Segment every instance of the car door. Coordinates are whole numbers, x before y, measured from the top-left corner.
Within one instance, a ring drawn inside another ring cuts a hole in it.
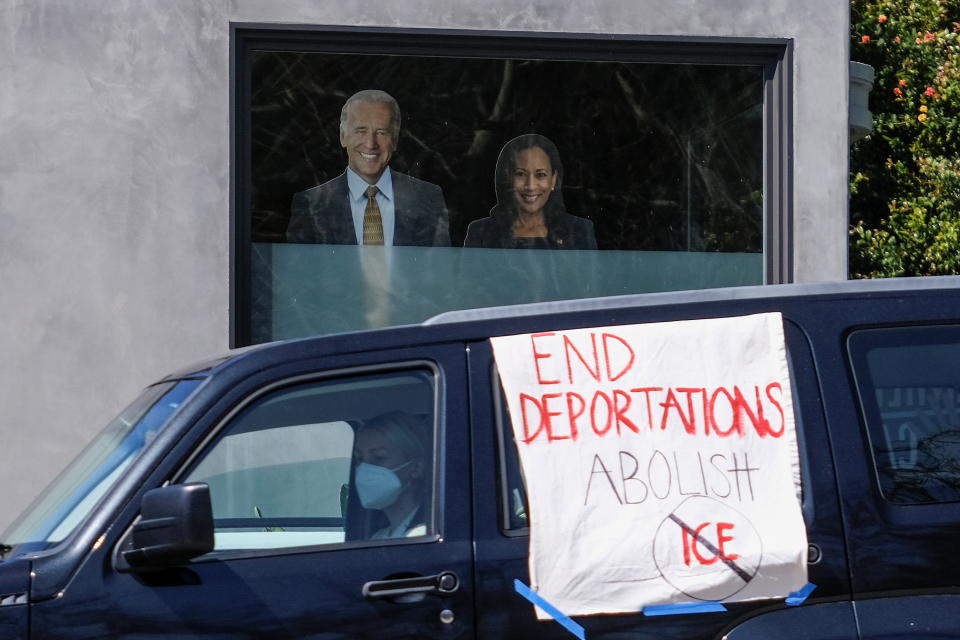
[[[960,601],[956,588],[960,562],[957,552],[957,534],[960,529],[960,368],[960,325],[947,315],[939,324],[904,321],[894,324],[885,319],[881,308],[861,314],[874,322],[853,327],[835,347],[848,362],[851,383],[832,385],[831,424],[851,459],[839,469],[851,559],[851,574],[862,639],[896,637],[956,638]],[[917,304],[910,308],[932,315],[934,306]]]
[[[800,606],[787,606],[783,599],[727,604],[724,612],[652,616],[637,614],[584,616],[575,619],[589,638],[668,638],[683,639],[728,637],[734,639],[786,638],[851,639],[857,634],[846,571],[846,559],[834,473],[820,399],[818,380],[807,338],[796,324],[786,321],[785,328],[794,392],[803,481],[803,512],[810,544],[809,579],[816,589]],[[571,638],[569,631],[555,621],[536,621],[532,605],[516,592],[514,579],[529,585],[527,558],[529,533],[526,523],[526,499],[507,409],[502,402],[489,341],[471,343],[469,350],[474,448],[476,553],[478,637]],[[666,314],[661,319],[677,319]]]
[[[334,368],[287,367],[281,376],[259,376],[230,411],[216,417],[207,437],[171,465],[170,483],[203,482],[209,484],[215,525],[216,550],[181,567],[135,573],[118,569],[117,554],[93,554],[73,584],[57,599],[36,605],[32,622],[44,637],[92,637],[161,638],[171,637],[330,638],[473,638],[473,568],[470,535],[470,468],[466,434],[456,432],[466,424],[462,346],[418,348],[416,355],[380,353],[338,359]]]

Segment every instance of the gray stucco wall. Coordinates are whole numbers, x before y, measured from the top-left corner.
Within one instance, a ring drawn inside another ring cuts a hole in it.
[[[794,42],[795,277],[802,282],[846,278],[846,210],[848,5],[844,0],[585,0],[532,3],[507,0],[380,1],[273,0],[0,0],[0,169],[0,297],[4,323],[0,347],[0,528],[8,523],[103,424],[145,385],[178,366],[228,348],[229,114],[229,23],[246,22],[793,38]]]

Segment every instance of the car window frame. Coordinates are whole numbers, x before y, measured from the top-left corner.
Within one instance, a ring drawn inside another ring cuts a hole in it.
[[[913,510],[924,508],[950,507],[960,504],[960,491],[954,500],[933,500],[925,502],[909,501],[894,501],[888,496],[881,479],[881,472],[878,464],[876,442],[882,435],[883,426],[879,407],[875,401],[870,401],[865,392],[875,393],[877,387],[874,382],[874,377],[866,361],[867,348],[861,347],[856,351],[852,342],[858,336],[874,340],[873,346],[879,346],[872,337],[877,336],[882,332],[897,331],[926,331],[951,328],[955,331],[960,331],[960,324],[954,322],[943,321],[932,323],[902,323],[851,327],[843,336],[843,349],[849,374],[852,382],[851,391],[862,431],[867,463],[870,473],[872,486],[885,511],[891,515],[903,509]],[[919,341],[923,344],[940,344],[935,342]],[[886,346],[895,346],[888,342]]]
[[[230,549],[216,550],[193,559],[190,563],[200,563],[249,558],[259,558],[301,553],[315,553],[378,547],[435,543],[443,540],[442,488],[445,453],[443,431],[445,422],[441,414],[446,390],[440,366],[437,362],[424,358],[412,358],[393,362],[354,366],[292,375],[266,383],[249,392],[226,413],[216,421],[213,427],[192,449],[189,455],[177,465],[176,469],[162,486],[182,483],[217,442],[224,431],[229,428],[242,413],[261,399],[275,392],[299,385],[374,374],[400,373],[418,369],[429,374],[433,393],[433,434],[432,443],[434,456],[432,474],[433,489],[431,499],[431,534],[407,538],[369,539],[312,545],[250,549]]]

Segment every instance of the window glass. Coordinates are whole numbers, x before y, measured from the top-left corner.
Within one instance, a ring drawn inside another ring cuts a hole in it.
[[[885,498],[894,503],[928,503],[960,500],[960,370],[956,364],[960,359],[960,326],[940,326],[936,327],[906,327],[863,330],[851,334],[848,345],[864,417],[869,435],[880,488]]]
[[[247,324],[250,342],[419,322],[444,310],[653,291],[763,283],[764,275],[763,115],[764,64],[670,64],[641,62],[472,57],[408,55],[253,49],[249,53],[249,177],[245,186],[249,245],[241,248],[249,263]]]
[[[182,380],[152,385],[112,421],[103,430],[20,517],[4,533],[2,539],[6,544],[22,546],[20,551],[41,548],[65,538],[115,484],[130,464],[135,460],[166,424],[180,406],[201,384],[203,380]]]
[[[498,503],[500,515],[500,527],[505,532],[521,535],[529,531],[528,506],[525,483],[513,430],[512,422],[501,387],[499,377],[494,370],[493,377],[496,392],[495,411],[499,452],[498,459]]]
[[[184,480],[209,484],[215,524],[215,546],[216,550],[292,547],[377,539],[414,537],[433,534],[434,458],[433,374],[425,370],[307,383],[276,391],[258,400],[231,422]]]

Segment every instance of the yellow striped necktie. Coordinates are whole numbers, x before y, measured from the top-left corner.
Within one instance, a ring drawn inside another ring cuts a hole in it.
[[[363,245],[384,245],[384,237],[381,214],[377,201],[376,195],[380,190],[375,186],[369,186],[365,192],[368,200],[365,208],[363,222]]]

